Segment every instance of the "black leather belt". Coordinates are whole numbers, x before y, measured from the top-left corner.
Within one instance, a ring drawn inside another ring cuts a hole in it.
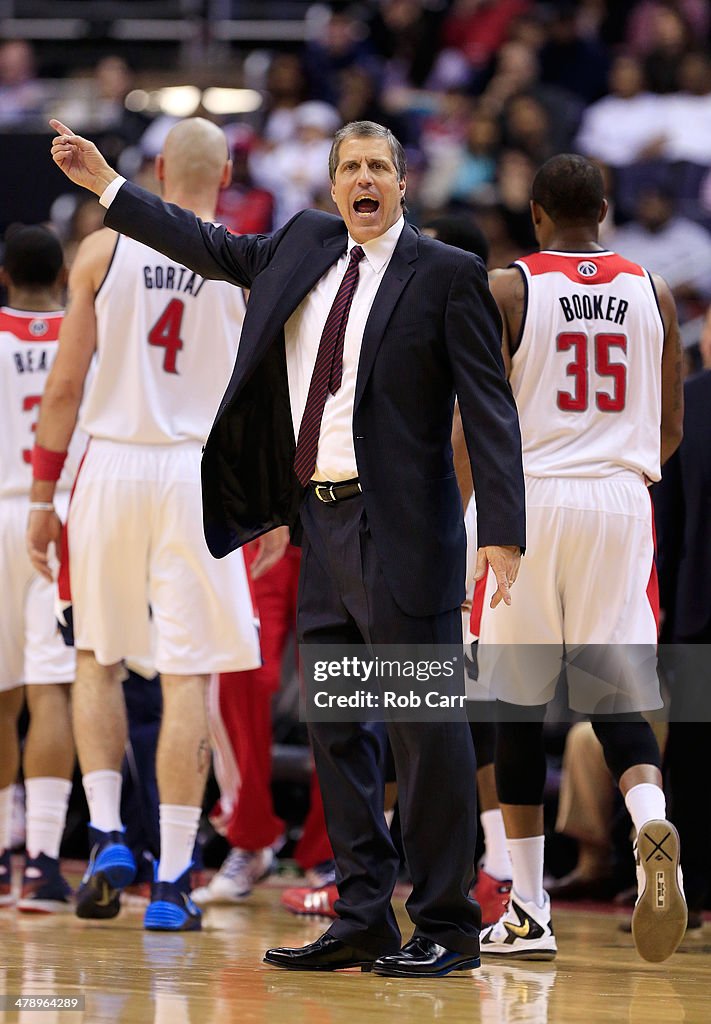
[[[317,498],[322,502],[328,504],[333,504],[346,499],[353,497],[362,492],[362,488],[358,479],[352,479],[350,480],[332,483],[332,482],[311,481],[309,485],[314,491]]]

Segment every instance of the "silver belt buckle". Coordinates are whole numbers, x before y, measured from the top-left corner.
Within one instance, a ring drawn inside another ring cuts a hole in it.
[[[322,502],[327,504],[334,503],[338,500],[337,499],[333,489],[333,485],[327,486],[323,484],[317,484],[315,488],[316,496]],[[328,494],[328,498],[322,495],[322,490]]]

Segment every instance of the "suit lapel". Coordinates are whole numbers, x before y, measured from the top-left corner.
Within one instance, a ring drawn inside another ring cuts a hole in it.
[[[266,350],[302,301],[318,281],[346,250],[348,236],[343,232],[326,240],[321,244],[305,249],[283,280],[278,280],[279,295],[261,315],[257,314],[256,322],[252,322],[248,335],[243,334],[243,345],[246,339],[248,345],[240,348],[238,360],[242,374],[247,373],[261,360]],[[275,277],[281,276],[275,270]]]
[[[406,222],[376,295],[365,326],[358,368],[354,404],[354,409],[358,406],[374,364],[377,353],[385,335],[387,325],[394,309],[406,285],[414,273],[414,267],[410,265],[417,259],[417,232]]]

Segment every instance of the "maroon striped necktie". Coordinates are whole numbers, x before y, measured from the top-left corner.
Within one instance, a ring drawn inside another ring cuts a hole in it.
[[[327,318],[321,337],[299,432],[295,455],[294,468],[299,480],[305,487],[312,477],[316,466],[317,452],[322,418],[328,392],[335,394],[341,386],[342,378],[344,339],[349,313],[359,277],[359,262],[365,256],[361,246],[355,244],[350,253],[350,261]]]

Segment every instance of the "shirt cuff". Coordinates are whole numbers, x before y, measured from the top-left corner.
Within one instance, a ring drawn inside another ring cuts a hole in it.
[[[110,183],[99,198],[100,205],[108,209],[119,190],[126,181],[125,177],[119,175],[114,179]]]

